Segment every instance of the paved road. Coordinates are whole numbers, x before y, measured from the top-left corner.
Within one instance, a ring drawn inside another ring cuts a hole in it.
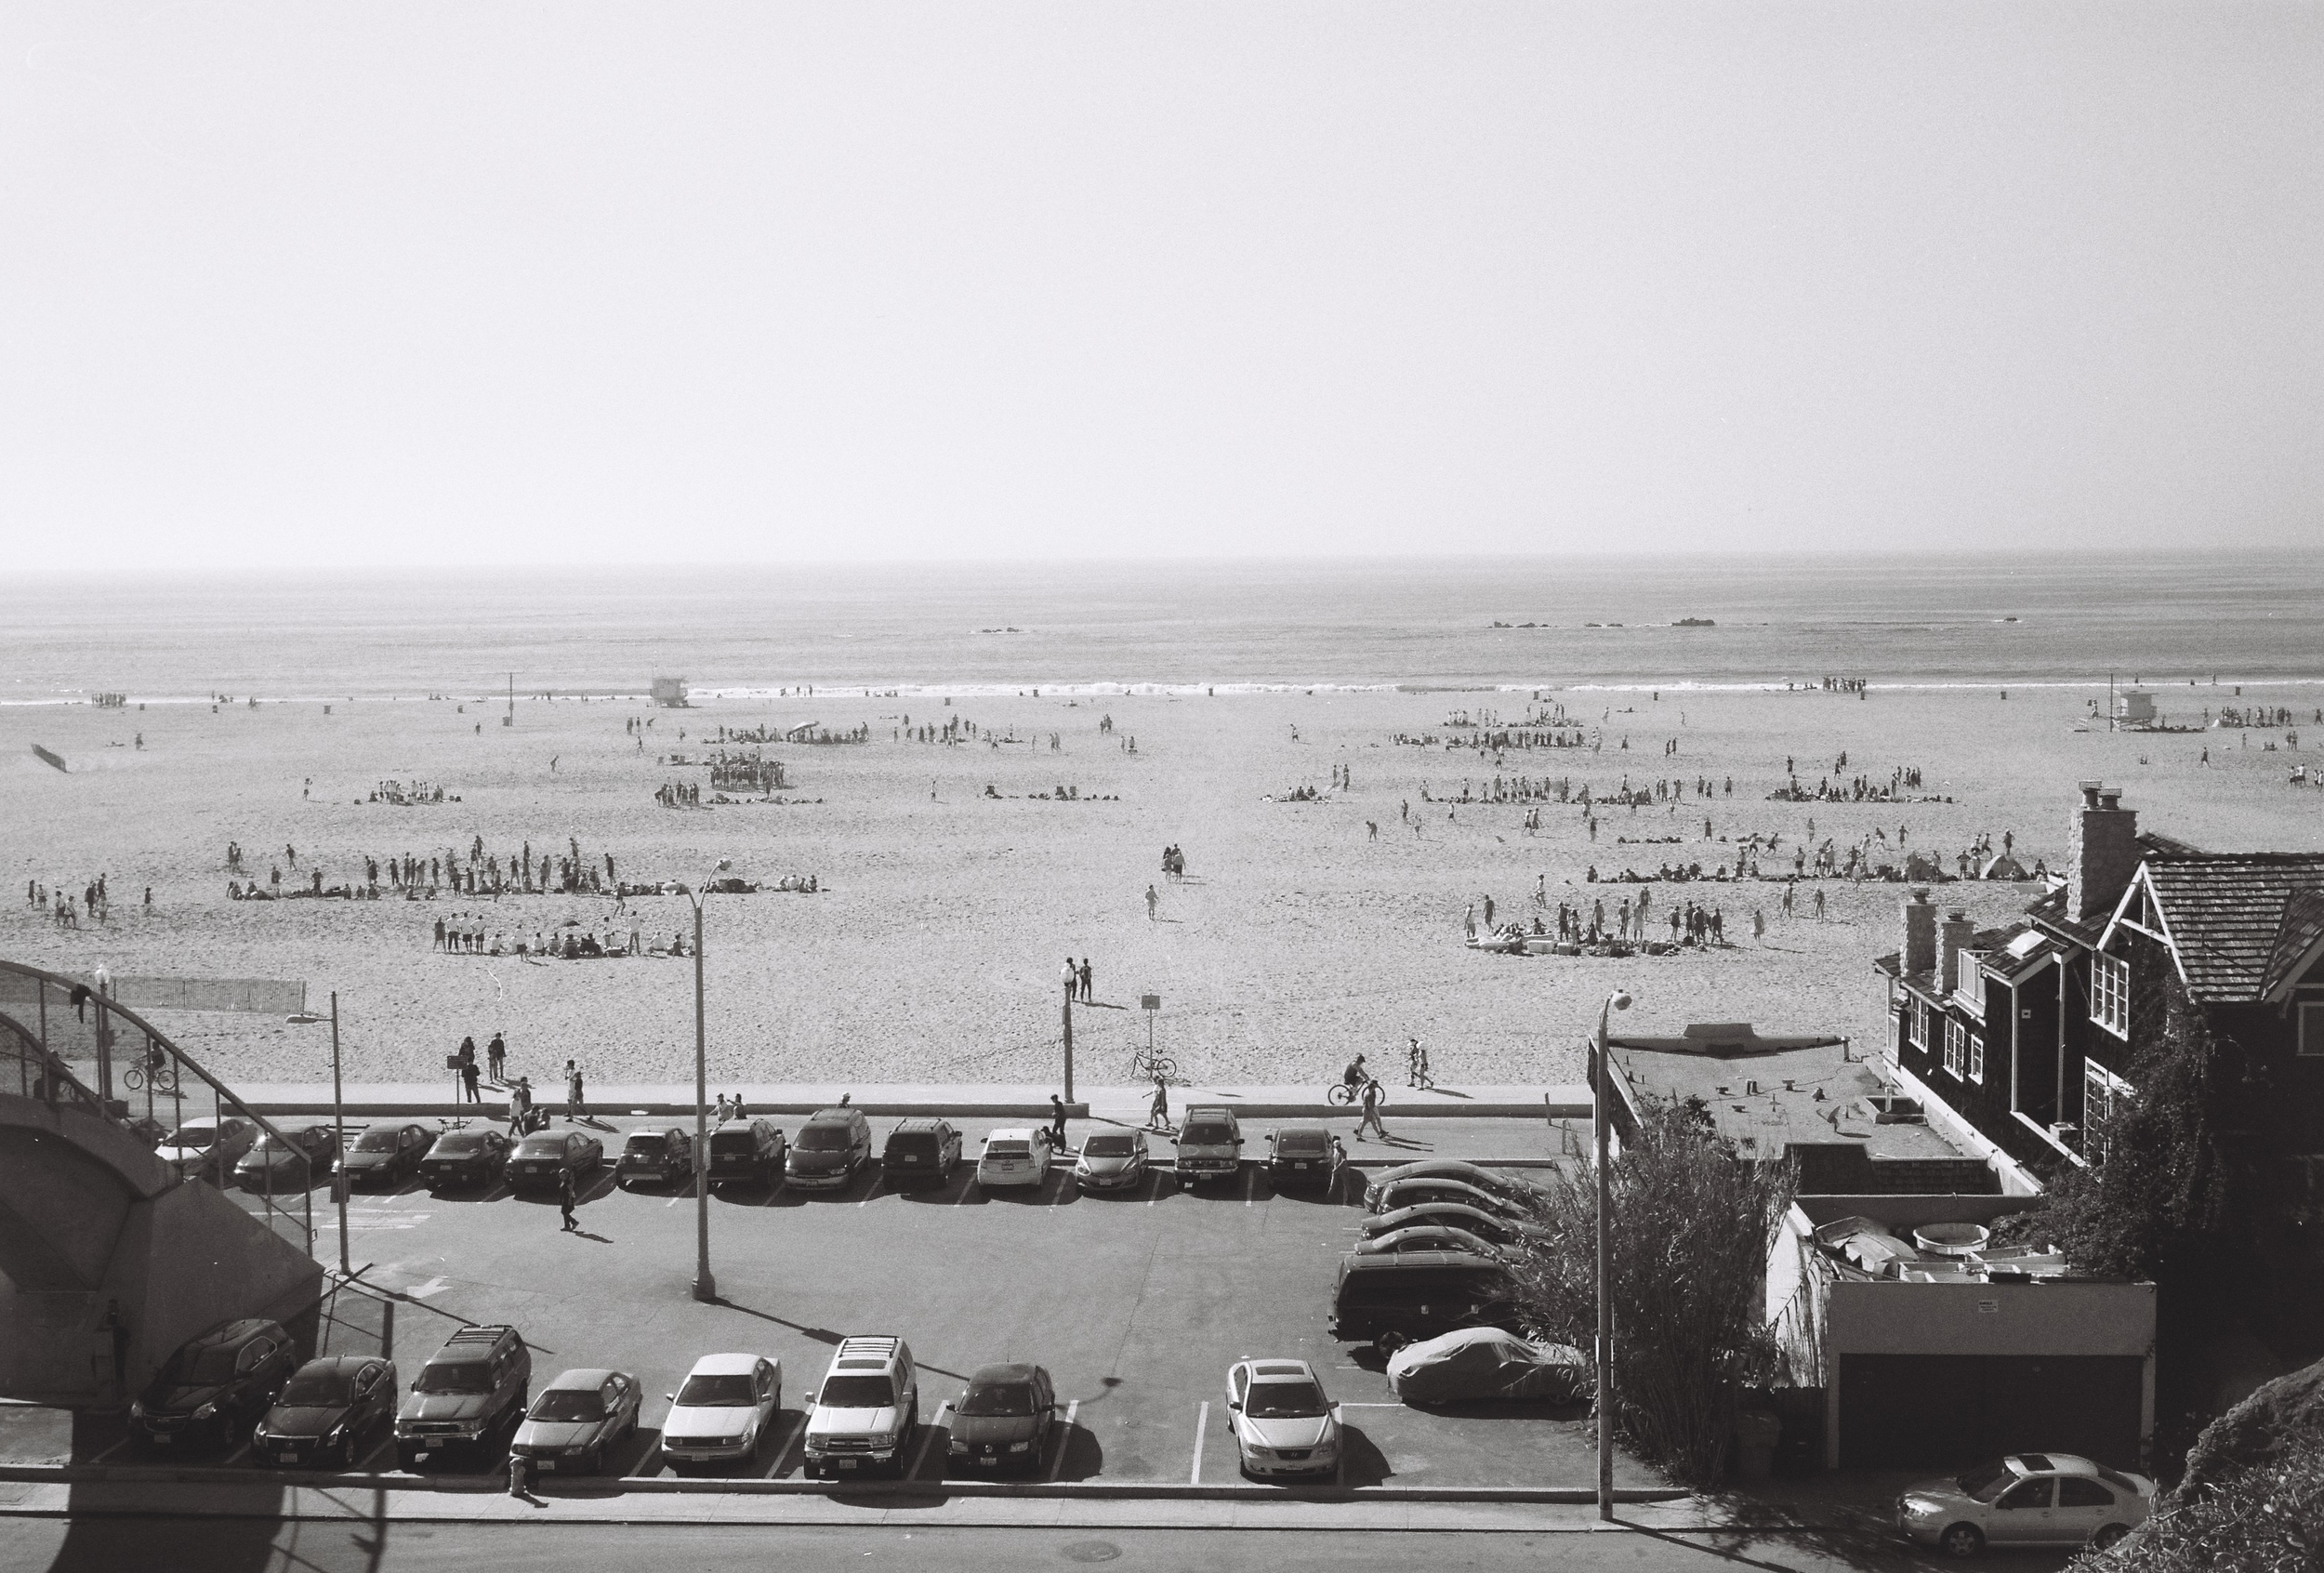
[[[1697,1533],[1433,1533],[1242,1530],[1186,1530],[621,1527],[615,1527],[511,1528],[161,1520],[0,1521],[0,1573],[112,1573],[145,1568],[191,1573],[635,1573],[635,1569],[744,1567],[889,1569],[904,1573],[1018,1573],[1090,1566],[1163,1573],[1264,1569],[1268,1573],[1347,1573],[1351,1570],[1449,1568],[1538,1573],[1544,1566],[1606,1569],[1616,1573],[1902,1573],[1944,1565],[1876,1538],[1850,1536],[1739,1537]],[[2018,1553],[1991,1559],[1996,1573],[2053,1573],[2065,1559],[2053,1553]]]

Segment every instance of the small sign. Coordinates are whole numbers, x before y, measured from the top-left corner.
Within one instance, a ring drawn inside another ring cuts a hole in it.
[[[1161,1005],[1161,998],[1156,994],[1145,994],[1141,997],[1141,1009],[1149,1011],[1158,1011]]]
[[[1977,1302],[1977,1311],[1982,1314],[1991,1314],[1998,1313],[2000,1308],[1999,1300],[1985,1299]]]

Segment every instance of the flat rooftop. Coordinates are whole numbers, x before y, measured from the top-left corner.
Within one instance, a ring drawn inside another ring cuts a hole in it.
[[[1893,1158],[1953,1158],[1969,1157],[1927,1124],[1909,1117],[1913,1104],[1895,1105],[1898,1091],[1868,1058],[1853,1058],[1843,1038],[1816,1035],[1762,1036],[1742,1024],[1698,1024],[1675,1036],[1620,1036],[1608,1038],[1614,1063],[1635,1090],[1657,1097],[1701,1100],[1719,1131],[1755,1156],[1775,1157],[1789,1145],[1842,1143],[1857,1146],[1872,1157]]]

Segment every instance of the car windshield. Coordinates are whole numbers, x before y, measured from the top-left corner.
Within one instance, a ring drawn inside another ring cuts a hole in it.
[[[2005,1461],[1997,1461],[1961,1475],[1956,1483],[1963,1493],[1980,1502],[1989,1502],[2020,1476]]]
[[[628,1154],[636,1156],[659,1156],[666,1148],[666,1137],[660,1133],[638,1133],[630,1136],[627,1140],[626,1150]]]
[[[1318,1156],[1326,1150],[1327,1137],[1316,1133],[1287,1133],[1278,1138],[1277,1148],[1281,1153],[1297,1156]]]
[[[833,1152],[846,1150],[852,1143],[851,1134],[846,1127],[832,1125],[818,1126],[811,1125],[801,1131],[797,1143],[801,1150],[818,1152]]]
[[[966,1416],[999,1417],[1032,1416],[1036,1411],[1033,1389],[1029,1383],[1021,1381],[997,1382],[974,1384],[960,1405],[959,1413]]]
[[[1234,1137],[1231,1128],[1221,1123],[1203,1122],[1186,1126],[1180,1139],[1182,1144],[1216,1145],[1232,1143]]]
[[[163,1387],[185,1387],[216,1385],[229,1381],[233,1377],[237,1350],[215,1345],[194,1351],[181,1350],[175,1355],[164,1371],[158,1384]]]
[[[208,1148],[217,1139],[217,1129],[207,1124],[195,1125],[188,1124],[172,1133],[165,1144],[173,1148],[200,1150]]]
[[[535,1421],[571,1422],[589,1421],[603,1419],[604,1413],[601,1394],[595,1390],[579,1391],[552,1389],[540,1395],[531,1410],[530,1418]]]
[[[827,1380],[818,1400],[822,1406],[839,1408],[879,1408],[892,1405],[892,1389],[889,1379],[883,1376],[833,1376]]]
[[[296,1375],[284,1389],[278,1402],[284,1407],[332,1407],[345,1404],[349,1399],[351,1387],[351,1375],[337,1368],[328,1368],[319,1371],[303,1371]]]
[[[397,1130],[385,1128],[367,1130],[357,1143],[356,1151],[368,1153],[391,1152],[398,1148],[400,1133]]]
[[[757,1403],[754,1381],[747,1373],[701,1374],[690,1375],[674,1402],[682,1406],[719,1407],[747,1407]]]
[[[1252,1418],[1290,1418],[1320,1416],[1327,1412],[1324,1397],[1316,1384],[1306,1381],[1287,1381],[1257,1383],[1251,1388],[1246,1410]]]
[[[997,1157],[1020,1157],[1029,1156],[1029,1145],[1023,1141],[994,1141],[987,1143],[985,1150],[987,1156]]]
[[[1083,1154],[1087,1157],[1130,1157],[1134,1150],[1133,1139],[1129,1133],[1108,1132],[1089,1135],[1084,1140]]]
[[[478,1363],[456,1362],[431,1363],[423,1367],[417,1384],[417,1391],[429,1394],[488,1393],[493,1386],[489,1366]]]
[[[432,1149],[435,1156],[464,1156],[483,1150],[487,1146],[488,1137],[482,1133],[457,1133],[440,1138]]]

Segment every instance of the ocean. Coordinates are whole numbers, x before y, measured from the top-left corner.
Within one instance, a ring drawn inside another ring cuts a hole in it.
[[[697,693],[953,694],[1401,687],[1445,691],[1772,685],[1848,676],[1879,686],[2076,685],[2293,682],[2324,679],[2324,553],[2241,562],[2204,553],[2099,562],[2085,556],[1950,559],[1438,560],[680,568],[583,572],[463,570],[429,574],[291,574],[229,577],[41,576],[2,580],[0,703],[53,705],[119,691],[137,703],[205,702],[214,693],[270,699],[498,694],[511,679],[518,693],[636,694],[657,673],[684,677]]]

